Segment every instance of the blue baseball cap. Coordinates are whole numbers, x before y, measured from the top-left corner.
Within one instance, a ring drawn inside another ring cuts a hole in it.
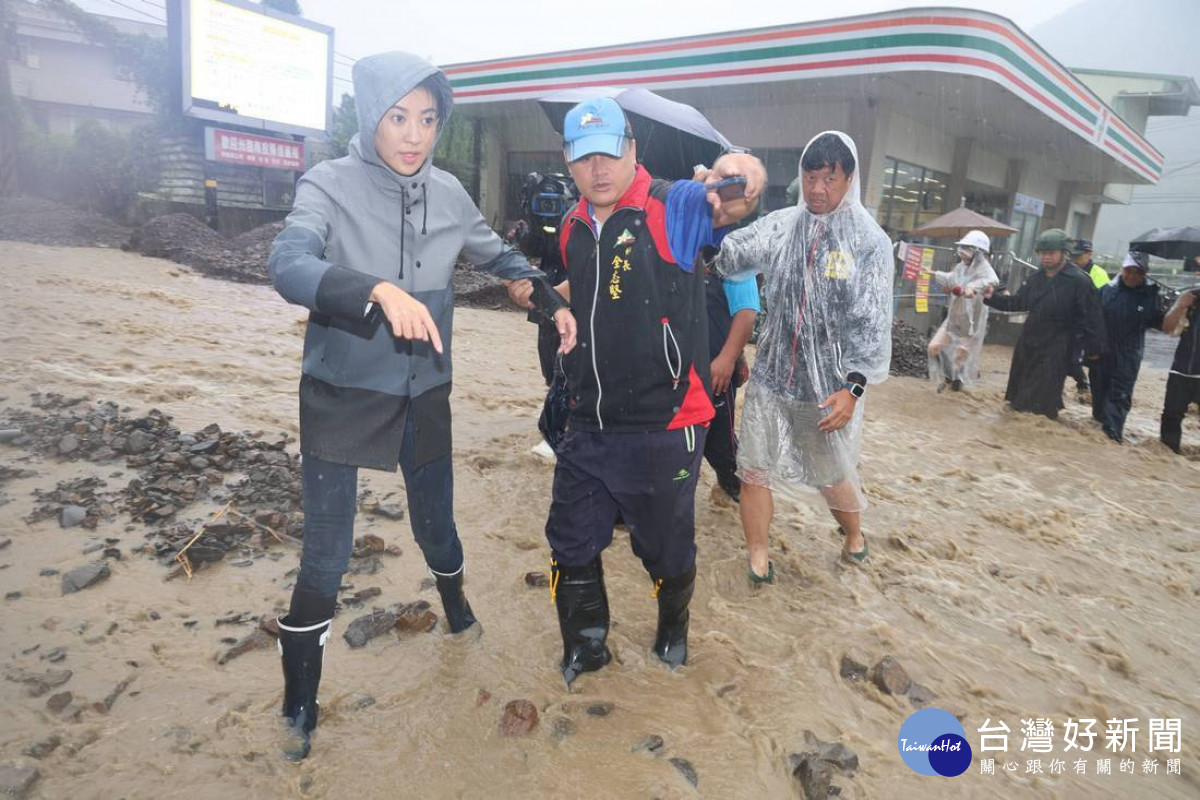
[[[569,110],[565,116],[563,138],[568,161],[573,161],[598,152],[618,159],[622,156],[627,129],[627,120],[620,106],[613,99],[601,97],[582,102]]]

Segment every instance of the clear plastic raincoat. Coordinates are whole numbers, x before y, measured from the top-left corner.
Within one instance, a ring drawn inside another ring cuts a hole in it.
[[[760,272],[764,275],[767,316],[748,386],[740,434],[739,475],[749,483],[771,487],[803,485],[820,490],[833,510],[858,511],[865,507],[857,472],[865,397],[858,400],[851,420],[840,430],[826,435],[817,426],[826,412],[818,404],[843,388],[849,374],[857,371],[873,386],[887,379],[890,364],[894,266],[891,241],[862,205],[857,150],[849,136],[829,131],[843,140],[857,161],[850,187],[838,207],[827,214],[814,214],[804,203],[769,214],[724,238],[716,269],[732,280],[747,279]]]
[[[936,381],[960,381],[963,386],[971,386],[980,375],[979,362],[985,336],[989,309],[983,302],[985,288],[999,284],[999,280],[984,251],[973,247],[974,255],[969,263],[958,262],[951,271],[931,273],[936,285],[950,293],[950,302],[947,317],[932,338],[929,349],[931,378]]]

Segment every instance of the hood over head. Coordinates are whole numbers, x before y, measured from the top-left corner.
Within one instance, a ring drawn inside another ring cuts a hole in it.
[[[352,74],[359,127],[359,133],[351,140],[351,148],[365,161],[385,168],[397,178],[402,177],[388,168],[378,155],[374,146],[374,133],[388,109],[427,79],[432,78],[430,88],[438,105],[438,138],[442,134],[453,108],[453,93],[448,79],[442,71],[424,59],[408,53],[396,51],[377,54],[363,58],[355,63]],[[418,175],[424,176],[429,170],[431,159],[427,159]]]

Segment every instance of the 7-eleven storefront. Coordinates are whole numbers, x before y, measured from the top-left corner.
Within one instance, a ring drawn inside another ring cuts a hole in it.
[[[456,97],[456,111],[481,121],[480,204],[494,226],[517,215],[516,192],[524,175],[533,169],[562,171],[561,144],[535,99],[552,91],[583,86],[642,86],[699,108],[732,142],[750,148],[766,162],[771,180],[766,206],[780,208],[804,143],[821,130],[840,129],[853,136],[859,149],[866,204],[896,237],[961,204],[1019,227],[1008,248],[1027,254],[1038,229],[1062,226],[1074,235],[1091,236],[1100,203],[1121,201],[1125,185],[1155,183],[1162,171],[1162,156],[1135,130],[1009,20],[989,13],[946,9],[911,9],[885,14],[448,66]]]

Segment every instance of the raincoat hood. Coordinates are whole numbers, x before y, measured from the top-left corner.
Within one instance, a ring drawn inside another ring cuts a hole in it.
[[[851,420],[841,429],[828,435],[818,429],[824,410],[818,405],[844,389],[847,382],[878,384],[889,376],[893,303],[894,257],[890,240],[862,204],[857,151],[849,135],[830,130],[846,144],[857,161],[847,192],[836,208],[822,215],[811,212],[801,196],[795,206],[775,211],[724,237],[716,265],[721,274],[738,281],[757,271],[764,275],[765,305],[769,310],[759,342],[743,416],[743,431],[756,431],[747,438],[747,461],[767,486],[801,484],[824,490],[831,508],[855,512],[865,505],[856,473],[865,400],[856,400]],[[753,462],[756,454],[772,454]]]
[[[412,176],[401,176],[385,164],[375,150],[374,133],[388,109],[428,78],[433,77],[433,91],[439,110],[437,138],[441,136],[452,112],[453,96],[449,81],[441,70],[418,56],[402,52],[388,52],[365,57],[355,63],[352,74],[359,127],[359,131],[350,141],[350,149],[358,158],[385,171],[379,177],[401,182],[422,182],[427,179],[431,168],[432,156],[425,161],[418,173]]]
[[[797,203],[804,207],[805,212],[815,217],[827,218],[840,213],[846,213],[854,207],[863,208],[861,200],[861,184],[859,178],[861,171],[856,145],[850,136],[840,131],[829,130],[819,133],[810,139],[803,151],[798,166]],[[804,203],[803,192],[803,166],[804,157],[815,141],[826,135],[833,135],[838,137],[849,149],[854,159],[855,167],[851,176],[850,185],[838,206],[825,214],[817,214],[809,210]]]

